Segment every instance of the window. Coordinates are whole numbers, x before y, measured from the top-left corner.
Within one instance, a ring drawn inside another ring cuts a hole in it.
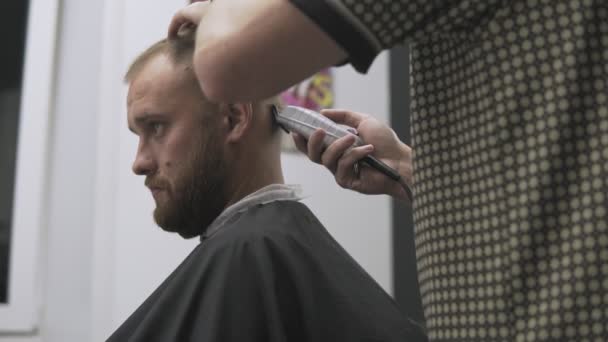
[[[48,133],[50,113],[52,75],[58,0],[0,0],[0,34],[2,47],[0,51],[0,335],[15,333],[21,334],[34,332],[38,325],[39,295],[41,286],[40,251],[44,250],[41,243],[41,234],[44,228],[45,188],[44,184],[47,167]]]
[[[19,119],[23,61],[24,61],[25,37],[28,1],[13,0],[0,2],[0,39],[5,47],[0,55],[0,103],[0,162],[0,303],[8,303],[8,291],[10,244],[15,176],[18,125]]]

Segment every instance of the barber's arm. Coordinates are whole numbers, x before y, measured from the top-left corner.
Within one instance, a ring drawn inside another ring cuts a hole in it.
[[[246,101],[269,97],[308,77],[324,67],[337,64],[346,59],[346,53],[310,19],[287,0],[222,0],[220,1],[194,3],[179,11],[174,17],[169,29],[169,36],[175,35],[181,26],[190,24],[198,27],[194,67],[202,88],[208,98],[217,101]]]
[[[413,180],[412,157],[412,149],[399,140],[395,133],[391,128],[369,115],[342,110],[325,110],[321,113],[336,122],[355,128],[360,136],[368,145],[351,148],[355,137],[349,136],[339,139],[325,149],[322,146],[324,132],[320,130],[315,132],[307,142],[303,137],[295,135],[294,140],[298,149],[306,154],[312,161],[323,165],[333,173],[337,183],[342,187],[366,194],[386,194],[405,201],[409,200],[407,193],[402,185],[376,170],[364,164],[358,164],[358,174],[355,169],[355,165],[359,160],[368,155],[372,155],[397,171],[408,186],[412,186]]]

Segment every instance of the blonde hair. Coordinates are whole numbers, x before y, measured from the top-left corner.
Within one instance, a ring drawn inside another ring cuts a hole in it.
[[[175,65],[184,65],[191,74],[194,84],[199,90],[204,101],[208,105],[213,105],[207,98],[202,91],[196,77],[193,66],[193,59],[195,47],[196,29],[188,29],[181,32],[174,38],[169,39],[165,38],[153,44],[136,57],[129,67],[124,77],[125,83],[131,83],[150,61],[155,57],[161,55],[166,55]],[[276,107],[280,112],[283,107],[282,102],[278,96],[274,96],[258,102],[253,105],[272,117],[271,110],[272,106]]]
[[[193,74],[192,63],[195,45],[195,30],[190,30],[185,33],[179,35],[175,38],[171,39],[163,39],[153,44],[136,57],[129,67],[124,77],[125,83],[130,83],[141,71],[148,62],[155,57],[163,54],[168,56],[173,63],[185,65],[190,67]]]

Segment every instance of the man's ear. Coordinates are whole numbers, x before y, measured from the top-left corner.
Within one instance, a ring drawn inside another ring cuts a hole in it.
[[[237,103],[235,104],[221,104],[219,109],[222,116],[223,122],[226,129],[226,141],[229,143],[239,142],[243,137],[251,128],[253,124],[253,107],[251,103]]]

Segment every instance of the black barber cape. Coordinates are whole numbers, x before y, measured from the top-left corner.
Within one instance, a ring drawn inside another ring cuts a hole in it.
[[[400,313],[391,297],[342,249],[305,205],[294,201],[279,201],[253,207],[231,219],[218,233],[200,243],[181,264],[107,341],[149,342],[153,341],[242,342],[287,342],[308,341],[347,342],[421,341],[425,339],[419,327],[407,319]]]

